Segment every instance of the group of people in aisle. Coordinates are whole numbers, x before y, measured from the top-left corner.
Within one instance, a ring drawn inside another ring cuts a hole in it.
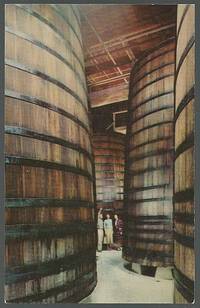
[[[103,244],[106,244],[108,250],[113,249],[121,250],[122,243],[123,229],[123,223],[121,219],[119,218],[117,214],[114,214],[114,223],[110,216],[110,214],[106,214],[106,218],[107,219],[103,220],[103,209],[101,208],[98,212],[97,226],[98,236],[98,245],[97,249],[100,253],[101,250],[102,252]]]

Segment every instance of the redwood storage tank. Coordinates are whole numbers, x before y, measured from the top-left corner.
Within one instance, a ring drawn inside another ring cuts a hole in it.
[[[172,37],[155,48],[155,49],[150,51],[137,61],[131,73],[129,96],[129,112],[125,174],[125,212],[126,216],[125,223],[125,240],[123,252],[123,256],[127,261],[142,266],[139,268],[154,267],[153,270],[157,267],[164,267],[173,265],[173,222],[172,218],[173,206],[172,198],[173,196],[173,150],[174,144],[173,139],[174,97],[174,79],[175,57],[175,41]]]
[[[95,163],[96,190],[97,205],[97,209],[103,208],[104,213],[109,212],[119,214],[123,214],[123,197],[124,175],[124,135],[119,133],[110,133],[108,134],[95,134],[93,137],[93,147]]]
[[[87,99],[79,14],[75,7],[68,5],[24,5],[6,5],[6,83],[5,116],[6,184],[6,275],[5,298],[6,302],[28,303],[37,302],[45,303],[66,302],[77,302],[89,294],[96,284],[96,225],[94,219],[94,209],[92,161]]]
[[[194,94],[195,72],[195,5],[190,5],[182,4],[178,5],[177,26],[176,72],[175,87],[175,171],[174,204],[175,245],[174,250],[174,259],[175,267],[174,271],[175,285],[175,303],[191,303],[194,298],[194,283],[195,269],[194,246],[194,156]]]

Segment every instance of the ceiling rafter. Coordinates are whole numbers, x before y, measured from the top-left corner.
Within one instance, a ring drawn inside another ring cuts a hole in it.
[[[92,106],[96,106],[103,104],[113,103],[122,100],[128,99],[128,82],[130,78],[130,74],[131,68],[144,51],[152,48],[162,41],[174,36],[176,28],[175,22],[176,20],[176,5],[166,5],[166,11],[163,6],[157,5],[149,11],[148,6],[131,5],[127,11],[127,6],[123,5],[119,7],[115,5],[111,5],[109,11],[104,5],[100,12],[96,6],[79,5],[79,9],[82,23],[83,39],[84,45],[88,48],[84,48],[84,56],[85,60],[87,83]]]
[[[124,79],[126,76],[126,78],[130,76],[130,73],[125,73],[125,74],[114,77],[112,77],[108,79],[106,79],[102,81],[92,84],[89,84],[89,86],[96,86],[104,84],[111,82],[113,82],[120,79]]]
[[[108,62],[104,62],[100,64],[97,66],[101,69],[108,70],[114,69],[113,68],[116,66],[114,65],[106,63]],[[133,64],[134,63],[130,61],[128,62],[124,62],[120,64],[120,68],[123,70],[127,70],[131,68]],[[94,74],[94,68],[95,70],[94,66],[90,65],[92,66],[87,66],[86,69],[86,74],[90,75]],[[92,74],[91,72],[92,70]]]
[[[94,27],[89,20],[89,19],[82,11],[81,13],[83,17],[84,17],[88,24],[91,28],[100,42],[103,46],[103,47],[105,50],[107,54],[114,64],[118,64],[116,62],[110,53],[107,49],[107,48],[104,43],[100,36],[99,35]]]
[[[105,77],[106,75],[107,79],[109,77],[106,73],[105,71],[104,73],[104,70],[99,69],[97,60],[94,58],[93,60],[92,58],[95,68],[96,66],[97,70],[102,71]],[[90,53],[90,51],[86,45],[84,43],[84,48],[88,53],[89,55]],[[94,77],[93,80],[95,79]]]
[[[114,77],[120,77],[122,75],[120,75],[115,71],[112,72],[108,74],[111,76],[114,75]],[[101,74],[99,77],[98,75],[95,79],[96,82],[100,82],[98,80],[99,78],[101,82],[102,81],[105,80]],[[126,74],[130,73],[130,70],[127,71],[126,69],[126,72],[123,72],[123,75]],[[109,77],[109,78],[113,78],[113,77]],[[107,78],[106,80],[108,80]]]
[[[115,66],[116,64],[115,70],[116,68],[122,77],[123,75],[123,74],[120,69],[118,65],[117,67],[117,63],[114,59],[110,52],[105,45],[103,40],[102,40],[100,36],[93,25],[91,23],[88,17],[83,12],[81,13],[83,17],[84,17],[88,24],[91,28],[95,34],[101,44],[102,44],[105,51],[105,52],[111,60],[112,61]],[[125,83],[127,83],[127,81],[128,80],[124,79]]]
[[[173,28],[176,26],[175,23],[171,23],[173,24],[163,26],[161,27],[157,27],[152,29],[152,26],[150,30],[146,30],[139,34],[137,34],[123,40],[124,43],[129,41],[133,41],[143,37],[146,36],[156,33],[157,33]],[[98,52],[99,50],[101,51],[102,49],[100,44],[94,44],[96,45],[90,46],[90,55],[92,52],[94,58],[99,56]],[[111,44],[111,41],[106,41],[105,40],[104,45],[109,45],[105,47],[108,49],[109,48],[113,48],[114,46],[122,44],[121,43],[121,41],[119,40],[120,36],[113,41],[113,39]],[[97,54],[94,54],[94,51],[91,50],[94,49]],[[125,48],[120,48],[117,50],[123,49]],[[98,46],[100,47],[98,51]],[[87,59],[87,53],[85,56],[86,56]],[[130,48],[132,47],[131,45]]]

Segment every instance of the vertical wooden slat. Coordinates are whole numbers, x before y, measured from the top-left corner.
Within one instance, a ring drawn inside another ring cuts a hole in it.
[[[174,271],[175,285],[175,303],[191,303],[194,299],[195,258],[194,255],[194,169],[194,104],[195,62],[195,28],[194,24],[195,20],[195,9],[194,5],[178,4],[177,19],[177,39],[176,56],[175,101],[176,110],[175,113],[175,172],[174,195],[174,222],[175,228],[174,259],[175,267]]]
[[[129,117],[127,141],[128,142],[126,154],[125,195],[125,209],[126,213],[125,226],[125,233],[123,253],[123,257],[130,262],[138,263],[147,266],[168,266],[173,264],[173,227],[172,220],[173,204],[172,200],[173,192],[173,128],[174,106],[174,80],[175,58],[175,46],[174,37],[160,44],[156,49],[149,51],[137,61],[132,70],[130,83],[129,96]]]
[[[94,178],[87,96],[81,36],[78,12],[70,5],[17,4],[6,6],[6,53],[5,62],[6,66],[5,115],[6,191],[6,275],[5,298],[7,302],[35,303],[77,302],[90,293],[96,284],[96,226],[94,214],[94,203],[93,186]]]
[[[124,135],[119,133],[114,133],[110,134],[94,134],[92,139],[93,141],[94,156],[95,162],[96,187],[97,205],[98,209],[102,207],[105,211],[110,211],[118,214],[123,212],[123,196],[124,174]]]

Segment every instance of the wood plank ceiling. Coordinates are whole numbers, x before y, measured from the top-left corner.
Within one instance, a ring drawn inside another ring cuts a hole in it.
[[[170,37],[175,35],[176,23],[176,5],[117,5],[86,4],[82,5],[78,5],[81,16],[82,31],[86,68],[86,72],[90,101],[92,107],[100,106],[116,102],[128,100],[128,88],[130,71],[133,64],[142,54],[142,53],[155,46],[160,42]]]

